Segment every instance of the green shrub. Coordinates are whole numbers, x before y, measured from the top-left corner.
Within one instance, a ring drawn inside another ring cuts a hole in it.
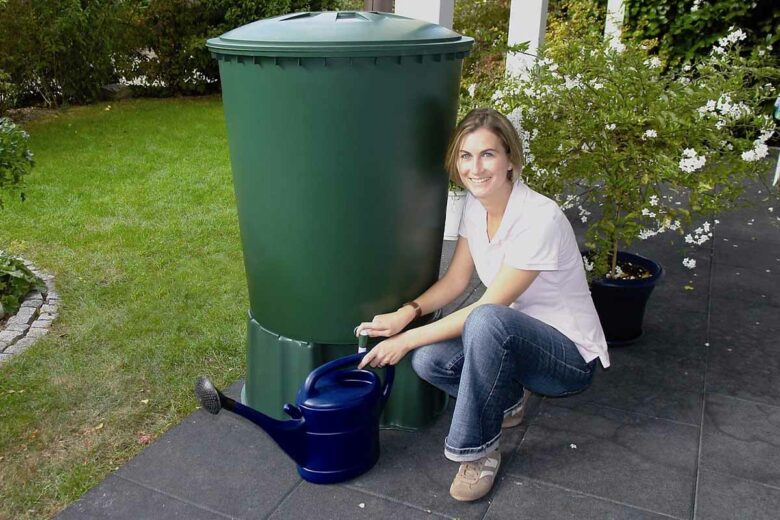
[[[28,174],[34,163],[33,156],[27,145],[29,137],[27,133],[7,118],[0,118],[0,209],[3,209],[3,193],[17,190],[21,186],[24,176]],[[24,198],[23,193],[20,194]]]
[[[93,100],[98,96],[101,85],[111,82],[114,76],[115,58],[127,55],[132,47],[132,11],[130,3],[117,0],[94,0],[87,2],[76,0],[6,0],[0,3],[0,49],[0,69],[6,72],[22,102],[35,97],[50,106],[65,102],[84,102]]]
[[[35,289],[41,291],[45,291],[45,284],[26,267],[21,260],[8,256],[2,251],[0,251],[0,320],[6,314],[15,314],[18,310],[26,295],[31,291]]]

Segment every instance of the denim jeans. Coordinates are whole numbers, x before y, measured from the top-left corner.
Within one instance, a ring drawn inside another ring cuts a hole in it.
[[[587,388],[592,381],[596,360],[586,363],[573,342],[554,328],[536,319],[503,305],[481,305],[472,311],[466,321],[461,337],[422,347],[413,351],[412,366],[420,377],[456,398],[455,410],[449,432],[445,442],[445,455],[448,459],[460,462],[477,460],[498,448],[503,417],[521,405],[524,388],[539,394],[558,397],[577,393]]]

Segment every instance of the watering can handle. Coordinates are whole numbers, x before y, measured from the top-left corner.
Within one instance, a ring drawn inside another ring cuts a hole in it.
[[[364,352],[342,357],[327,363],[319,367],[310,373],[306,379],[304,385],[304,390],[305,394],[309,395],[315,386],[316,382],[327,373],[343,367],[358,364],[366,354]],[[382,393],[382,406],[384,407],[390,392],[394,378],[394,366],[387,366],[384,385]]]

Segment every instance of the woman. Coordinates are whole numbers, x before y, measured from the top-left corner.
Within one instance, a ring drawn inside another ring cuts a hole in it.
[[[449,492],[456,500],[469,501],[479,499],[490,491],[500,464],[499,442],[502,428],[519,425],[523,415],[525,390],[549,396],[565,396],[585,390],[591,382],[597,358],[606,369],[609,364],[606,342],[589,292],[582,261],[571,225],[557,205],[517,180],[523,165],[522,145],[513,126],[502,114],[490,109],[472,110],[458,126],[447,153],[446,165],[452,179],[464,186],[469,191],[453,259],[445,275],[419,297],[391,313],[380,315],[356,328],[358,334],[388,337],[366,354],[360,366],[380,367],[396,363],[413,350],[412,367],[422,378],[456,398],[454,414],[445,445],[445,457],[462,463]],[[475,268],[486,289],[484,295],[476,302],[433,323],[398,333],[418,316],[439,310],[464,292]]]

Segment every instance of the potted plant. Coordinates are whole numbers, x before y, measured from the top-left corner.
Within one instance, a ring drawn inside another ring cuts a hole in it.
[[[585,223],[586,268],[590,274],[592,293],[610,343],[630,341],[640,335],[644,304],[662,270],[656,263],[624,252],[636,240],[644,240],[663,233],[679,233],[687,244],[700,245],[712,238],[713,216],[737,204],[747,180],[765,181],[767,141],[776,129],[769,111],[777,93],[778,68],[774,66],[770,45],[743,54],[740,43],[746,34],[735,28],[719,40],[708,57],[665,72],[661,59],[652,54],[653,42],[635,43],[603,40],[600,35],[568,35],[542,50],[536,65],[525,77],[511,77],[500,82],[491,100],[496,109],[509,114],[520,130],[526,153],[524,180],[534,189],[557,200],[564,209],[576,209],[576,217]],[[621,299],[608,295],[618,305],[608,306],[603,301],[604,292],[616,290]],[[621,315],[634,302],[634,318]],[[692,269],[696,262],[686,257],[682,265]]]

